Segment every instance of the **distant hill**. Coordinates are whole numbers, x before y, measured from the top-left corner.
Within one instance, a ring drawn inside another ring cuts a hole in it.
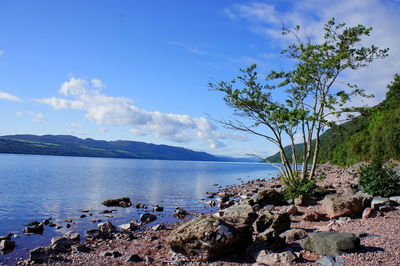
[[[147,159],[176,160],[213,161],[221,161],[221,159],[205,152],[199,152],[179,147],[175,147],[166,145],[158,145],[134,141],[106,141],[90,139],[81,139],[73,136],[63,135],[46,135],[42,136],[30,135],[8,135],[0,137],[0,153],[28,154],[47,155],[75,156],[92,157],[126,158]]]
[[[243,162],[254,162],[253,158],[238,158],[223,156],[217,156],[204,152],[199,152],[184,148],[165,145],[159,145],[141,142],[120,140],[116,141],[111,141],[95,140],[90,138],[82,139],[74,136],[64,135],[46,135],[42,136],[32,135],[8,135],[4,136],[0,136],[0,153],[26,154],[47,155],[72,156],[93,157],[122,158],[149,159],[172,160],[212,161]]]
[[[361,161],[369,161],[376,158],[385,161],[391,158],[396,159],[400,159],[400,75],[395,75],[393,82],[389,85],[385,100],[372,108],[369,111],[349,122],[334,126],[321,135],[320,140],[319,164],[328,161],[338,165],[349,165]],[[296,156],[300,161],[302,150],[302,144],[298,144],[296,148]],[[280,157],[278,153],[268,158],[271,162],[280,162]],[[291,148],[288,146],[284,149],[290,154]]]

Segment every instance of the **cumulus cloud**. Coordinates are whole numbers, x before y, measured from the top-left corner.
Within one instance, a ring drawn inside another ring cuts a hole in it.
[[[136,136],[141,136],[150,134],[156,137],[180,143],[185,143],[197,140],[205,141],[211,149],[223,146],[222,139],[237,136],[232,134],[227,135],[217,131],[216,127],[208,120],[203,117],[194,118],[184,114],[164,113],[156,111],[147,111],[133,105],[132,99],[124,97],[113,97],[104,94],[97,89],[99,84],[103,84],[99,79],[96,85],[92,82],[77,78],[72,78],[62,84],[59,90],[60,94],[67,97],[61,98],[56,97],[40,99],[36,99],[35,101],[47,104],[57,110],[66,109],[83,110],[87,119],[99,125],[130,126],[134,127],[129,131]]]
[[[0,91],[0,99],[1,99],[14,102],[22,102],[22,99],[20,98],[5,92]]]
[[[32,121],[36,123],[41,123],[47,120],[47,119],[42,113],[38,113],[31,111],[27,111],[29,112],[16,112],[16,115],[19,116],[28,115],[32,117]]]
[[[92,78],[91,83],[93,87],[98,89],[102,89],[106,88],[106,85],[99,79],[93,79]]]
[[[376,98],[368,100],[367,103],[371,105],[375,104],[383,100],[386,92],[386,85],[393,79],[393,75],[400,69],[400,49],[398,49],[398,43],[400,43],[400,36],[398,33],[398,26],[400,22],[400,3],[381,0],[356,0],[352,1],[342,0],[333,1],[327,0],[301,0],[292,2],[283,9],[278,6],[271,3],[254,2],[242,4],[236,4],[225,10],[225,13],[229,19],[247,23],[250,30],[264,37],[278,45],[284,48],[290,40],[281,35],[281,28],[282,24],[288,27],[296,25],[300,25],[306,34],[318,41],[322,39],[322,27],[330,18],[335,17],[337,22],[345,22],[349,26],[360,24],[373,27],[372,35],[364,40],[363,45],[369,45],[374,44],[382,48],[390,48],[389,57],[375,62],[366,68],[355,71],[346,72],[341,78],[344,82],[337,84],[340,86],[348,82],[354,82],[367,91],[375,94]]]

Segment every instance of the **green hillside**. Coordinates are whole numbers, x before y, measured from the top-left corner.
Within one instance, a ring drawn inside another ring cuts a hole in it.
[[[368,161],[375,159],[387,160],[391,158],[400,159],[400,76],[396,74],[393,81],[388,87],[386,98],[382,103],[372,108],[362,115],[346,123],[332,127],[325,132],[321,137],[321,142],[319,157],[319,162],[322,163],[327,161],[340,165],[348,165],[353,164],[359,161]],[[271,162],[279,162],[280,158],[278,153],[268,158]],[[297,151],[300,156],[302,150],[302,144],[297,145]],[[290,148],[289,146],[284,149],[290,154]]]

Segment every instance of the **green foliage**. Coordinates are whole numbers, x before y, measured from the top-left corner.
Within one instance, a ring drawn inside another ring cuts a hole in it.
[[[289,180],[285,178],[281,177],[280,182],[285,185],[285,198],[289,199],[293,199],[297,198],[301,195],[307,198],[312,199],[310,198],[315,198],[320,189],[316,184],[316,183],[314,179],[304,179],[296,178],[292,180]]]
[[[395,171],[389,168],[383,167],[382,163],[378,162],[374,162],[360,169],[360,176],[359,183],[363,191],[373,196],[378,196],[387,197],[396,194],[398,187],[398,182],[400,182],[400,177],[396,175]]]

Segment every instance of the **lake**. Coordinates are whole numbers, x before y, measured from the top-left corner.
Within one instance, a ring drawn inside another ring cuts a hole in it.
[[[216,184],[223,186],[235,184],[258,178],[269,178],[277,175],[276,169],[266,164],[254,163],[207,162],[152,160],[97,158],[26,155],[0,154],[0,236],[12,232],[20,237],[14,239],[17,245],[16,249],[5,256],[0,254],[0,263],[16,257],[27,257],[24,248],[30,248],[50,243],[51,236],[60,235],[72,229],[82,234],[86,229],[95,227],[91,220],[96,219],[109,220],[116,225],[125,223],[133,219],[138,219],[144,210],[135,208],[136,203],[143,203],[150,206],[157,204],[165,208],[155,223],[165,221],[170,222],[174,220],[168,215],[178,206],[190,211],[205,211],[206,192],[214,192],[218,190]],[[54,223],[65,227],[57,229],[46,226],[43,235],[24,236],[21,232],[25,224],[34,220],[41,221],[46,218],[51,218]],[[105,217],[99,212],[107,208],[101,204],[104,200],[120,197],[130,197],[134,206],[127,208],[110,208],[117,209],[112,218]],[[80,219],[81,209],[88,209],[93,216]],[[74,220],[70,229],[65,228],[67,218]]]

